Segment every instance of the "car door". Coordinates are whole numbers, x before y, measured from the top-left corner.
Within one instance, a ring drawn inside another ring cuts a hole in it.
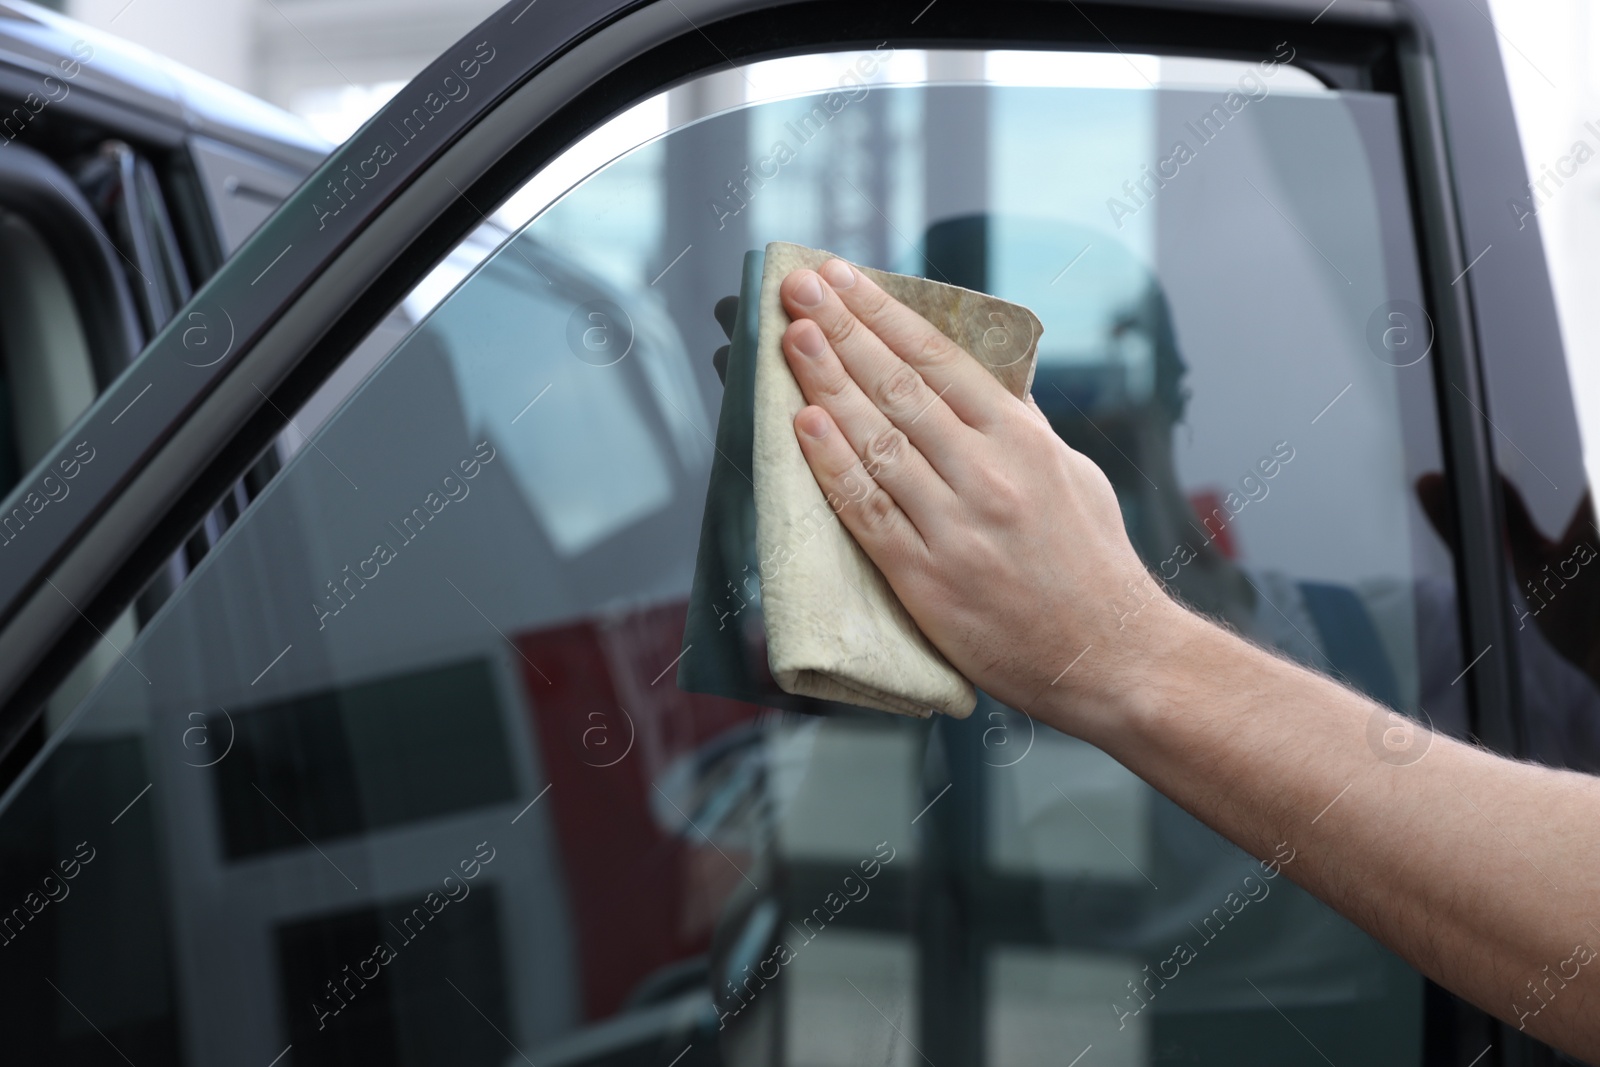
[[[1427,54],[1398,10],[1331,11],[1291,33],[1277,17],[1013,4],[900,11],[704,0],[599,7],[514,2],[418,76],[263,225],[6,503],[0,577],[0,674],[11,740],[195,526],[286,426],[299,446],[66,719],[0,799],[0,984],[16,1011],[11,1040],[35,1059],[156,1063],[1467,1063],[1500,1042],[1496,1029],[1284,879],[1340,799],[1264,857],[1245,856],[1101,754],[984,697],[971,719],[907,720],[780,694],[762,679],[758,584],[695,603],[713,478],[754,474],[718,448],[717,304],[768,240],[790,240],[1026,302],[1045,324],[1034,396],[1060,435],[1106,468],[1146,563],[1187,602],[1387,705],[1368,727],[1374,757],[1400,772],[1427,756],[1427,729],[1469,734],[1500,666],[1469,673],[1462,640],[1505,624],[1457,574],[1504,580],[1488,544],[1481,429],[1442,395],[1473,363],[1448,269],[1460,259],[1445,182],[1416,193],[1435,131],[1417,72]],[[693,614],[733,623],[730,672],[684,635]],[[1413,486],[1442,471],[1455,496],[1440,536]],[[381,325],[400,310],[419,324],[398,340]],[[1137,615],[1135,598],[1081,609]]]

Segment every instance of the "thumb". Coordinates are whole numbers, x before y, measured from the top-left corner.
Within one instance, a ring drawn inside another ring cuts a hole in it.
[[[1509,549],[1519,581],[1539,572],[1552,546],[1537,527],[1525,502],[1516,487],[1502,475],[1501,482],[1504,518]]]
[[[1587,540],[1589,534],[1583,527],[1588,526],[1600,534],[1600,530],[1593,526],[1595,518],[1592,491],[1585,493],[1575,510],[1564,534],[1560,546],[1564,555],[1575,549],[1579,543]]]
[[[1048,427],[1050,425],[1048,419],[1037,404],[1031,392],[1029,392],[1024,399],[1025,405],[1039,421]]]

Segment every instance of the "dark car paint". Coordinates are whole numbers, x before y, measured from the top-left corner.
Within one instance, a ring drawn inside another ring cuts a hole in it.
[[[486,158],[447,179],[458,195],[445,207],[407,219],[406,252],[393,262],[371,263],[353,285],[360,299],[322,313],[320,336],[246,420],[189,429],[206,447],[186,456],[161,455],[183,423],[226,384],[289,306],[367,232],[395,224],[382,216],[448,150],[534,74],[617,18],[661,3],[516,0],[435,61],[325,164],[203,289],[5,504],[3,515],[81,442],[102,445],[62,506],[49,505],[0,551],[0,653],[27,650],[14,660],[0,654],[1,744],[9,744],[95,630],[124,606],[191,517],[242,470],[338,357],[443,252],[541,160],[643,93],[746,56],[800,51],[820,43],[873,44],[887,36],[911,47],[958,40],[1003,47],[1062,41],[1090,50],[1124,47],[1235,57],[1268,53],[1279,40],[1292,40],[1305,65],[1336,85],[1398,91],[1404,100],[1419,231],[1440,355],[1436,365],[1456,505],[1467,646],[1486,649],[1470,673],[1477,733],[1497,748],[1520,752],[1514,651],[1500,549],[1499,490],[1493,457],[1509,438],[1551,479],[1513,479],[1539,512],[1571,512],[1584,486],[1577,428],[1538,231],[1517,228],[1505,204],[1526,182],[1493,27],[1476,5],[1437,0],[1304,2],[983,3],[947,0],[884,11],[832,3],[780,3],[775,0],[677,0],[674,28],[659,19],[630,62],[595,70],[590,91],[543,126],[531,129],[498,161]],[[93,558],[72,552],[158,455],[172,474],[162,493],[126,510],[140,520],[112,533],[97,530]],[[373,138],[393,139],[392,158],[377,160]],[[403,142],[397,132],[409,117],[416,132]]]
[[[94,154],[108,142],[135,146],[121,149],[145,169],[155,160],[173,234],[196,281],[212,274],[238,243],[230,200],[252,196],[274,207],[332,148],[298,119],[248,94],[48,10],[15,0],[0,4],[0,147],[8,150],[0,159],[21,173],[11,183],[38,184],[40,168],[24,164],[32,145],[65,166]],[[94,347],[98,382],[108,385],[143,347],[148,334],[137,326],[127,337],[112,338],[121,328],[127,293],[107,294],[98,276],[78,297],[103,313],[86,315],[85,327],[99,338]],[[24,209],[31,223],[58,231],[48,239],[57,256],[69,261],[91,259],[96,247],[111,254],[116,272],[124,269],[95,212],[86,210],[78,190],[58,171],[50,182],[81,216],[78,229],[98,232],[73,233]],[[150,269],[146,257],[133,256],[127,263],[143,274]],[[227,165],[242,169],[243,178],[213,173]],[[131,339],[132,351],[114,351]],[[42,205],[43,195],[34,197],[28,206]],[[135,291],[136,303],[148,294]]]

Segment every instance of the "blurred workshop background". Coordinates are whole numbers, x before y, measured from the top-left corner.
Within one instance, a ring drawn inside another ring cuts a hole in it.
[[[332,142],[343,140],[442,49],[499,6],[499,0],[56,0],[45,5],[149,48],[300,115]],[[1507,210],[1543,234],[1580,411],[1591,482],[1600,468],[1600,300],[1593,298],[1600,283],[1600,167],[1569,163],[1578,141],[1600,155],[1600,7],[1590,0],[1462,0],[1496,23],[1530,177],[1544,188],[1507,189]]]

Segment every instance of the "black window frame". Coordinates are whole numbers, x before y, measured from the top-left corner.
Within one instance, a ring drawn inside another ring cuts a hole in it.
[[[106,442],[99,461],[79,475],[72,505],[48,508],[0,553],[0,755],[10,749],[38,715],[45,698],[276,437],[294,412],[378,321],[439,259],[531,174],[586,132],[643,96],[739,61],[894,41],[897,47],[1072,48],[1255,60],[1291,39],[1302,64],[1335,87],[1392,92],[1400,102],[1416,242],[1436,335],[1435,386],[1456,525],[1464,650],[1486,649],[1467,679],[1474,734],[1493,748],[1522,752],[1505,564],[1499,551],[1499,487],[1486,425],[1473,282],[1457,285],[1469,262],[1447,140],[1440,72],[1427,21],[1473,19],[1429,0],[1427,14],[1381,0],[1348,0],[1328,6],[1295,0],[1236,0],[1057,3],[1040,0],[945,0],[924,10],[823,0],[515,0],[442,55],[380,111],[370,126],[398,125],[450,76],[460,81],[475,67],[467,98],[446,105],[335,215],[327,184],[368,160],[360,132],[335,151],[195,296],[3,506],[3,515],[79,441]],[[531,129],[490,131],[503,104],[563,57],[604,38],[611,64],[561,99]],[[1431,997],[1428,1062],[1457,1062],[1456,1035],[1437,1028],[1441,1010],[1477,1033],[1492,1028],[1486,1017],[1441,996]],[[1505,1052],[1538,1063],[1543,1047],[1511,1039]],[[393,252],[353,264],[364,244]]]
[[[0,205],[32,225],[57,259],[70,289],[89,348],[96,388],[105,389],[136,357],[145,336],[135,310],[134,297],[126,280],[123,263],[88,200],[66,172],[46,154],[19,142],[0,160]]]

